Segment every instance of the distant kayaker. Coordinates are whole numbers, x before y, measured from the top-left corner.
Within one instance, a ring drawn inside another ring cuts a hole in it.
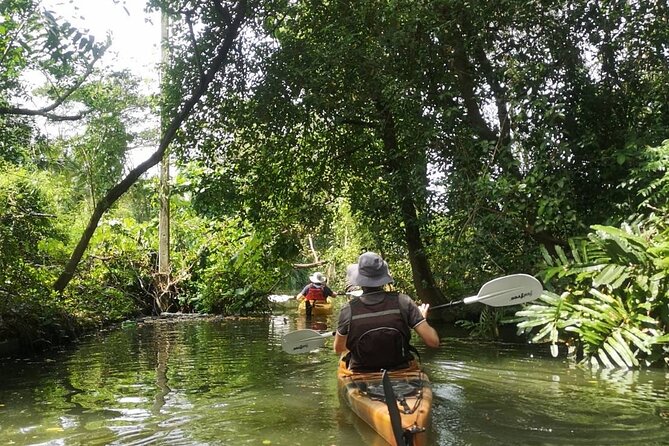
[[[378,371],[382,369],[393,370],[409,367],[414,358],[411,352],[416,350],[410,345],[411,329],[415,330],[428,347],[439,347],[439,336],[435,329],[427,323],[426,316],[429,306],[425,304],[418,306],[408,295],[387,291],[383,287],[393,282],[387,263],[377,253],[367,252],[359,256],[358,263],[349,265],[347,269],[347,283],[362,287],[362,294],[352,299],[341,308],[334,343],[334,351],[339,354],[345,354],[349,369],[355,371]]]
[[[327,286],[327,279],[325,275],[320,272],[315,272],[309,277],[310,283],[309,282],[295,298],[299,301],[306,299],[306,312],[307,316],[311,316],[311,309],[315,303],[320,301],[323,302],[327,301],[327,297],[335,297],[338,295]]]

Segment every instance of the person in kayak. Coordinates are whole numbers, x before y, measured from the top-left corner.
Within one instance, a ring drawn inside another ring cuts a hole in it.
[[[343,354],[350,370],[364,372],[401,369],[409,366],[414,357],[412,353],[415,349],[410,344],[412,328],[429,347],[439,347],[439,333],[426,321],[426,315],[429,308],[428,304],[417,305],[408,295],[387,291],[383,288],[393,282],[389,272],[388,265],[377,253],[366,252],[359,256],[358,263],[349,265],[347,269],[347,283],[362,287],[362,294],[352,299],[341,308],[334,343],[335,353]]]
[[[317,301],[326,302],[328,297],[335,297],[338,295],[326,285],[327,279],[321,272],[316,272],[309,277],[310,283],[309,282],[295,298],[299,301],[306,299],[306,313],[309,317],[313,306]]]

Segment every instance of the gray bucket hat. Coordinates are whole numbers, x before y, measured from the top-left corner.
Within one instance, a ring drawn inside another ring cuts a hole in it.
[[[309,279],[312,283],[321,284],[327,282],[327,278],[320,272],[316,272],[310,276]]]
[[[347,282],[352,285],[356,285],[364,287],[377,287],[394,282],[389,273],[388,264],[378,254],[371,252],[366,252],[359,256],[358,264],[350,264],[347,268]]]

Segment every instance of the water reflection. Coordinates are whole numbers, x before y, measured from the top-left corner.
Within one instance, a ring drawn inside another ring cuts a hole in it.
[[[476,445],[493,444],[619,445],[635,443],[646,444],[669,444],[668,420],[659,414],[669,408],[667,401],[668,388],[666,375],[659,371],[594,371],[579,367],[563,359],[557,360],[539,357],[534,349],[522,349],[512,346],[485,345],[462,339],[445,339],[446,347],[437,352],[431,359],[428,369],[435,384],[435,396],[438,401],[435,411],[435,426],[451,444]]]
[[[38,359],[6,361],[0,365],[0,444],[101,445],[169,444],[174,445],[371,445],[384,443],[339,401],[335,377],[336,359],[328,344],[321,351],[303,355],[286,355],[281,349],[281,336],[296,329],[333,330],[336,316],[316,317],[309,321],[293,312],[260,319],[223,319],[174,321],[154,320],[92,336],[69,351],[52,352]],[[434,351],[420,347],[424,367],[432,379],[435,399],[431,445],[652,445],[669,444],[668,377],[664,371],[594,371],[578,367],[562,358],[553,359],[548,351],[480,342],[452,335],[444,328],[443,347]]]

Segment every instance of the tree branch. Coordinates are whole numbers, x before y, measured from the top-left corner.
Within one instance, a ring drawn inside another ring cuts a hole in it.
[[[42,116],[55,121],[72,121],[81,119],[91,111],[85,111],[75,115],[64,115],[52,114],[51,112],[63,104],[88,78],[92,74],[95,64],[101,57],[104,53],[104,50],[96,54],[94,58],[88,65],[86,72],[60,96],[51,104],[45,107],[36,110],[17,107],[0,107],[0,115],[7,115]]]
[[[186,20],[189,30],[189,36],[191,39],[194,51],[194,56],[197,67],[201,78],[203,78],[205,74],[201,61],[199,50],[197,44],[197,42],[194,31],[191,18],[192,11],[187,11],[189,12],[185,12],[185,16]]]
[[[304,264],[292,264],[293,268],[298,269],[304,269],[322,265],[327,263],[329,262],[325,260],[321,260],[316,262]]]

